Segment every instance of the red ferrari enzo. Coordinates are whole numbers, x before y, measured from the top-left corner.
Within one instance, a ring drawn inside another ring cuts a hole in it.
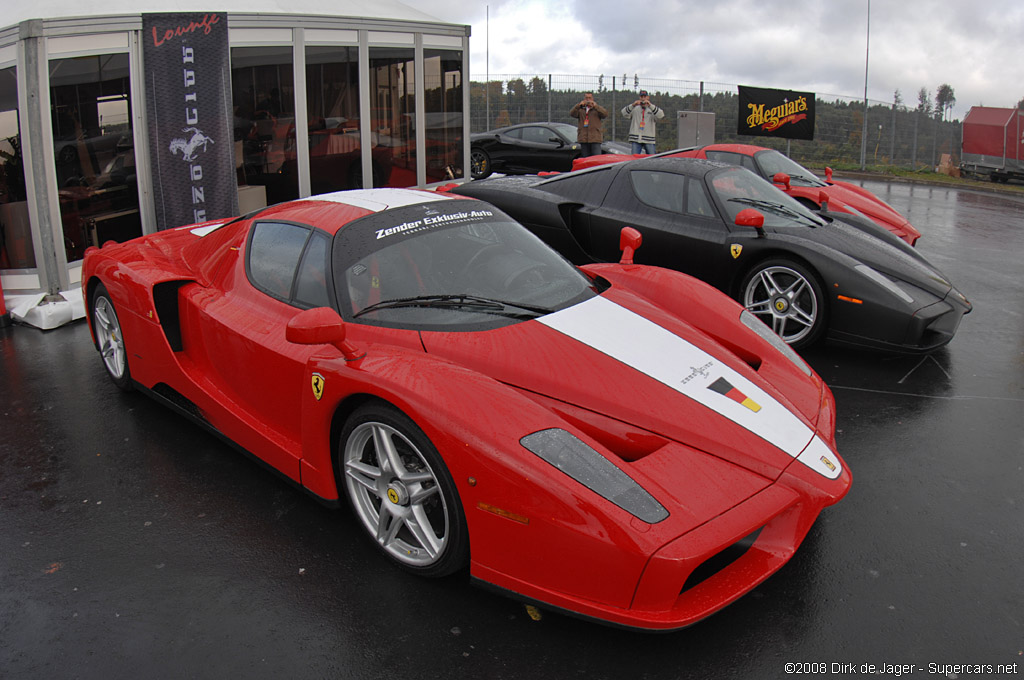
[[[693,624],[750,590],[789,560],[822,509],[845,496],[851,475],[836,451],[833,395],[820,378],[761,322],[718,291],[684,274],[630,263],[640,234],[624,229],[622,262],[576,268],[503,213],[484,202],[417,190],[379,189],[334,193],[276,205],[237,219],[189,226],[87,250],[82,284],[93,338],[112,381],[122,389],[140,388],[237,444],[325,503],[349,503],[359,523],[387,559],[417,574],[440,577],[466,568],[474,579],[526,601],[628,627],[667,630]]]
[[[713,144],[702,147],[678,150],[659,155],[663,157],[704,158],[744,167],[775,184],[786,193],[813,210],[819,210],[826,201],[828,211],[855,214],[869,218],[913,247],[921,234],[904,216],[872,193],[852,183],[833,180],[831,168],[826,168],[826,179],[822,180],[812,172],[776,150],[747,144]],[[609,154],[578,159],[573,164],[573,171],[602,164],[639,158],[643,156]]]

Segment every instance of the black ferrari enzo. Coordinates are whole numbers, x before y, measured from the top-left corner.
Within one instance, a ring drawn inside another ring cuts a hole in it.
[[[495,172],[510,174],[536,173],[546,171],[571,171],[573,161],[581,156],[581,149],[577,141],[577,127],[566,123],[550,122],[537,122],[510,126],[471,135],[471,178],[482,179]],[[602,144],[602,153],[621,154],[630,153],[629,144],[605,140]]]
[[[916,250],[866,218],[838,212],[813,212],[745,168],[700,159],[648,158],[548,177],[505,177],[467,183],[451,190],[456,193],[479,198],[499,207],[576,263],[618,260],[621,228],[631,225],[641,232],[645,246],[637,252],[639,262],[678,270],[700,278],[736,298],[794,348],[806,347],[824,336],[839,343],[903,352],[928,352],[950,342],[963,315],[972,309],[967,299]]]

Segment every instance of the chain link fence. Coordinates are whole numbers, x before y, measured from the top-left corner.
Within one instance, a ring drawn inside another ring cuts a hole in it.
[[[544,121],[576,123],[568,114],[585,92],[593,92],[596,101],[610,111],[604,126],[606,140],[627,141],[628,121],[618,111],[635,100],[640,89],[648,90],[652,101],[667,112],[657,129],[659,152],[678,148],[677,112],[685,111],[711,112],[715,114],[715,143],[741,142],[779,149],[802,163],[816,167],[831,166],[849,169],[861,166],[865,108],[863,98],[816,93],[815,134],[811,141],[737,135],[738,85],[708,82],[644,78],[637,76],[534,74],[493,75],[471,79],[471,132],[480,132],[513,124]],[[866,141],[863,162],[870,167],[892,167],[915,170],[936,168],[944,154],[950,154],[954,167],[960,160],[961,122],[937,120],[931,113],[892,102],[868,100]]]

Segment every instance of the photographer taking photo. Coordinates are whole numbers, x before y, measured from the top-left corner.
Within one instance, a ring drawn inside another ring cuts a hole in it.
[[[648,91],[641,90],[636,101],[625,106],[621,111],[622,115],[630,119],[631,121],[628,139],[631,143],[633,154],[654,154],[656,150],[656,125],[658,120],[664,118],[664,111],[650,101]]]
[[[603,139],[603,133],[601,127],[602,120],[608,116],[608,111],[594,101],[593,94],[587,91],[582,100],[571,109],[569,115],[578,119],[577,130],[577,140],[580,144],[583,158],[602,154],[601,146]]]

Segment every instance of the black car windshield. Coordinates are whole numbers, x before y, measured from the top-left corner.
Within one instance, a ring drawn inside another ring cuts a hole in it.
[[[776,150],[759,151],[754,157],[763,176],[771,180],[776,173],[785,173],[790,176],[791,184],[797,186],[824,187],[828,185],[812,172]]]
[[[555,129],[559,133],[573,143],[577,142],[577,126],[563,123],[551,123],[551,127]]]
[[[372,325],[429,330],[484,330],[529,320],[569,306],[599,293],[597,284],[527,230],[490,204],[468,200],[441,200],[388,210],[359,219],[338,231],[332,250],[332,266],[340,312],[346,320]]]
[[[730,224],[734,222],[739,212],[747,208],[755,208],[764,215],[764,227],[821,226],[825,223],[804,206],[771,184],[744,168],[730,166],[711,173],[709,177],[709,184],[726,213]]]

